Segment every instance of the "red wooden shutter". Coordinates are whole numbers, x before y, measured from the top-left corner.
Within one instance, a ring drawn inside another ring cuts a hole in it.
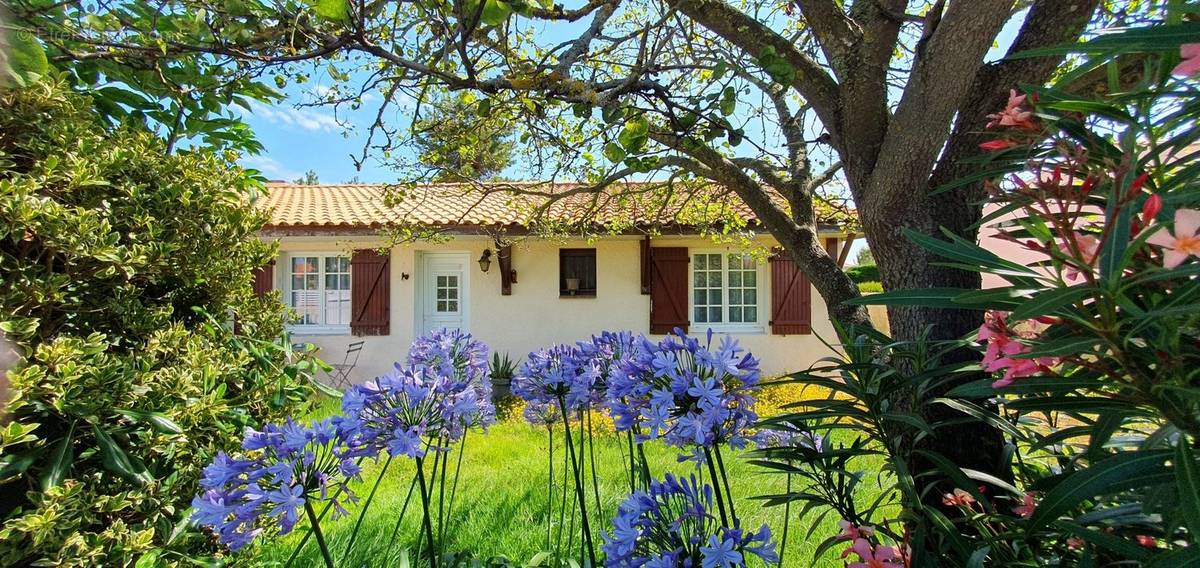
[[[650,334],[669,334],[677,327],[686,332],[689,324],[688,311],[688,278],[689,253],[687,247],[649,247],[650,269]]]
[[[390,282],[389,257],[372,249],[353,251],[351,259],[351,304],[352,310],[350,326],[352,333],[357,336],[370,335],[388,335],[390,331]]]
[[[253,290],[255,295],[259,297],[265,296],[272,291],[274,286],[273,268],[275,264],[275,260],[271,260],[265,265],[254,270]]]
[[[780,335],[795,334],[808,334],[812,333],[811,322],[811,286],[808,278],[787,254],[776,254],[770,258],[771,276],[771,315],[770,324],[772,334]]]

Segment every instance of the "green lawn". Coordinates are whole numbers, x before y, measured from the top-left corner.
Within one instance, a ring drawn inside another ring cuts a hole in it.
[[[548,528],[558,524],[558,504],[551,514],[547,500],[547,438],[545,429],[520,422],[507,422],[492,427],[486,435],[474,430],[468,436],[452,515],[447,522],[446,551],[471,551],[478,557],[504,556],[514,560],[526,561],[546,548]],[[391,539],[394,524],[409,489],[414,469],[412,460],[396,458],[384,478],[347,562],[340,561],[359,511],[351,506],[351,516],[321,523],[339,566],[394,566],[401,551],[416,546],[420,519],[419,501],[415,493],[396,540]],[[784,492],[785,476],[765,472],[739,458],[726,458],[738,512],[745,526],[756,528],[767,522],[778,540],[782,531],[783,507],[763,508],[752,496]],[[628,480],[621,464],[620,439],[612,436],[597,436],[595,448],[601,491],[602,514],[593,514],[597,544],[628,489]],[[814,564],[811,557],[818,542],[838,531],[835,518],[827,518],[808,541],[805,537],[811,524],[805,519],[793,518],[785,558],[787,566],[842,566],[833,556]],[[299,542],[304,524],[293,534],[262,545],[256,550],[258,562],[282,564]],[[653,442],[646,447],[654,475],[660,477],[664,471],[689,472],[692,465],[677,463],[675,450]],[[352,487],[365,500],[383,462],[364,467],[363,481]],[[294,566],[319,566],[323,563],[312,538]],[[555,500],[561,489],[562,462],[554,464],[559,481]],[[556,461],[562,455],[561,436],[556,436]],[[328,405],[315,415],[331,412],[335,407]],[[451,474],[456,461],[450,460]],[[589,492],[589,507],[594,502]]]

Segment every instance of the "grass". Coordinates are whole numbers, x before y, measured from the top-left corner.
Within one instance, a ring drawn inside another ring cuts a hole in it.
[[[472,552],[478,559],[502,556],[520,563],[547,549],[547,530],[557,530],[564,469],[561,429],[555,433],[555,504],[548,503],[546,429],[510,420],[492,427],[486,435],[474,430],[467,436],[463,462],[451,513],[448,518],[445,551]],[[347,561],[341,561],[359,510],[353,506],[348,517],[321,523],[338,567],[395,566],[404,550],[416,549],[420,519],[419,494],[415,491],[395,540],[392,536],[397,516],[402,508],[416,469],[411,459],[395,459],[383,479]],[[751,465],[735,453],[725,457],[738,512],[744,526],[755,529],[764,523],[769,524],[777,540],[782,530],[783,506],[766,508],[752,497],[785,492],[785,476]],[[618,506],[628,492],[628,480],[621,453],[622,438],[610,435],[596,435],[595,451],[602,512],[590,514],[598,548],[601,533],[607,530]],[[785,559],[788,566],[842,566],[833,554],[814,562],[814,549],[826,537],[837,532],[836,518],[826,517],[807,539],[811,521],[792,517]],[[257,563],[282,565],[300,541],[307,526],[302,523],[294,533],[265,543],[257,548]],[[677,463],[678,452],[659,443],[649,443],[646,447],[653,474],[660,479],[663,472],[690,473],[693,465]],[[365,500],[382,466],[382,461],[364,466],[363,480],[351,488]],[[318,549],[311,538],[293,566],[323,566]],[[313,415],[321,416],[337,411],[333,403],[327,403]],[[578,517],[568,524],[578,533]],[[451,475],[457,458],[456,453],[449,463]],[[448,476],[446,490],[447,500],[452,492]],[[595,508],[589,485],[589,509]],[[569,494],[567,505],[568,516],[572,507]],[[576,535],[573,550],[580,548]]]

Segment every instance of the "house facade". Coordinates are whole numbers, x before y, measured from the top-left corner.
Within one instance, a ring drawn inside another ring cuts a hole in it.
[[[766,233],[756,236],[753,245],[720,245],[684,227],[649,238],[643,234],[618,234],[586,240],[553,240],[511,236],[520,232],[517,212],[508,209],[499,196],[472,200],[469,193],[431,188],[385,206],[383,186],[270,184],[263,203],[272,213],[261,237],[279,242],[279,256],[256,275],[257,292],[277,291],[299,317],[291,327],[294,341],[317,344],[322,359],[339,363],[351,342],[364,342],[352,379],[358,383],[387,372],[405,353],[415,337],[434,328],[455,327],[469,331],[495,351],[520,362],[531,351],[553,344],[583,340],[602,330],[627,330],[658,338],[678,327],[698,336],[708,330],[733,336],[760,359],[765,373],[778,374],[803,369],[830,352],[817,336],[831,342],[834,333],[821,298],[790,261],[753,254],[753,247],[769,250],[778,244]],[[419,241],[386,248],[380,231],[397,222],[416,222],[451,233],[433,241]],[[843,236],[831,230],[823,239],[836,252]],[[509,237],[497,243],[496,227],[505,226]]]

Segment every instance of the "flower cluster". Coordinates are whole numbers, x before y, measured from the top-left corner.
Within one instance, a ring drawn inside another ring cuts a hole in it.
[[[708,345],[701,346],[697,339],[678,333],[638,351],[633,370],[611,378],[610,392],[625,395],[611,408],[618,430],[635,426],[648,438],[660,437],[672,445],[711,447],[720,443],[729,443],[736,447],[743,445],[745,431],[757,421],[752,393],[757,389],[761,373],[756,358],[741,349],[737,342],[726,336],[715,350],[711,348],[712,332],[708,333]]]
[[[244,455],[232,457],[222,452],[206,467],[200,484],[203,491],[193,499],[193,520],[212,528],[222,542],[234,551],[244,547],[271,525],[277,525],[282,535],[290,532],[299,519],[299,509],[311,500],[331,500],[336,514],[346,513],[339,499],[352,501],[356,498],[345,484],[358,476],[359,470],[342,421],[336,417],[303,425],[290,420],[282,426],[268,425],[261,431],[247,428],[242,445]]]
[[[394,456],[423,457],[428,450],[443,450],[445,445],[461,439],[467,428],[476,425],[486,426],[493,421],[494,413],[490,400],[481,396],[481,389],[472,383],[439,373],[432,368],[419,365],[397,366],[394,371],[384,376],[347,390],[343,397],[343,410],[350,433],[356,445],[376,454],[384,450]]]
[[[759,449],[780,448],[794,448],[801,447],[810,449],[822,453],[824,446],[824,437],[812,432],[789,429],[761,429],[754,434],[752,441]]]
[[[594,386],[599,376],[599,370],[582,356],[580,349],[573,345],[559,344],[530,354],[513,379],[511,386],[513,393],[532,404],[564,405],[568,411],[582,409],[597,401]]]
[[[459,381],[470,383],[478,390],[481,398],[490,400],[491,394],[490,375],[487,346],[475,339],[468,333],[458,329],[440,329],[418,338],[411,345],[407,360],[407,364],[427,367],[439,375],[454,378]]]
[[[747,555],[755,555],[765,562],[776,562],[777,558],[769,527],[764,525],[756,532],[748,532],[738,527],[726,528],[712,515],[713,489],[707,485],[700,486],[694,476],[683,480],[667,474],[664,480],[651,483],[649,491],[633,493],[619,508],[612,534],[605,536],[606,567],[674,568],[680,566],[711,568],[728,568],[747,565]]]
[[[1057,361],[1053,357],[1018,358],[1019,355],[1030,352],[1032,348],[1020,342],[1020,339],[1035,339],[1038,335],[1036,331],[1015,329],[1006,322],[1006,316],[1003,312],[989,311],[985,314],[985,321],[978,331],[978,340],[986,344],[986,350],[982,360],[983,369],[988,372],[1004,372],[1003,377],[992,384],[995,389],[1011,385],[1015,379],[1034,375],[1043,369],[1054,365]]]

